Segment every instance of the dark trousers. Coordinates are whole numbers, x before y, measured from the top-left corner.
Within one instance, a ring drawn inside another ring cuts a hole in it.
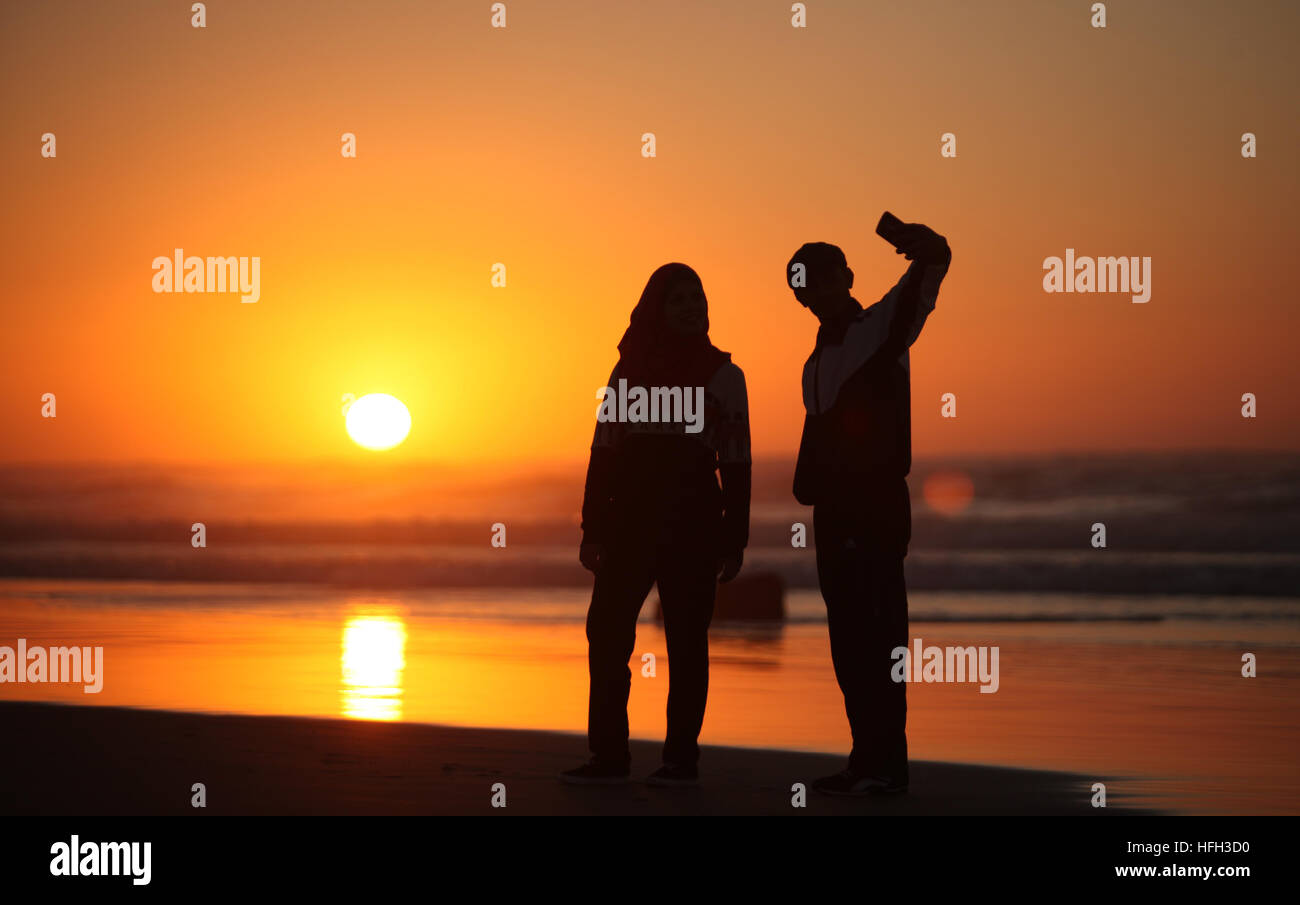
[[[667,735],[662,760],[677,764],[695,764],[699,758],[698,740],[706,706],[708,683],[708,628],[712,618],[716,588],[716,560],[706,545],[664,547],[618,544],[607,550],[608,557],[596,576],[586,627],[589,649],[590,692],[588,733],[590,750],[598,758],[619,764],[630,761],[627,707],[631,678],[628,662],[634,651],[637,617],[652,585],[657,582],[663,611],[670,675],[667,709]]]
[[[880,526],[860,514],[835,513],[820,506],[813,511],[819,584],[826,604],[833,665],[844,699],[853,742],[849,765],[857,773],[907,781],[906,684],[892,679],[894,648],[908,646],[907,602],[903,568],[906,545],[881,540]]]

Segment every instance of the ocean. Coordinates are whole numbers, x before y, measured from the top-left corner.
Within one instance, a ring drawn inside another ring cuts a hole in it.
[[[357,588],[584,587],[590,578],[576,563],[582,484],[581,464],[515,474],[413,465],[183,466],[33,466],[9,468],[0,479],[0,577],[22,577],[317,584]],[[1289,453],[1168,453],[918,461],[911,477],[914,529],[907,569],[909,588],[939,591],[1014,591],[1295,598],[1300,592],[1300,457]],[[790,498],[790,462],[758,462],[755,471],[747,572],[775,571],[790,588],[816,588],[811,512]],[[206,547],[191,546],[195,524],[202,524]],[[497,524],[504,527],[505,547],[492,546]],[[808,546],[791,546],[803,524]]]

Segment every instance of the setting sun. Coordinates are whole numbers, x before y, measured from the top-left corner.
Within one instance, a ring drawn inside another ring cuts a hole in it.
[[[349,436],[362,447],[374,450],[385,450],[400,444],[408,435],[411,425],[411,416],[405,404],[391,395],[379,393],[362,396],[349,406],[345,418],[346,429]]]

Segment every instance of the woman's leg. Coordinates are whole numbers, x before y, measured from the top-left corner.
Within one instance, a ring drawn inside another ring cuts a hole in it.
[[[663,752],[663,762],[678,765],[695,765],[699,757],[698,739],[706,707],[709,675],[708,631],[712,617],[716,591],[717,562],[713,556],[694,551],[687,553],[675,551],[670,555],[666,555],[659,570],[658,581],[669,660],[669,689],[667,709],[668,732]]]
[[[634,649],[636,624],[640,610],[653,582],[652,564],[649,557],[634,549],[612,549],[596,576],[586,626],[590,682],[588,734],[590,751],[600,760],[625,765],[630,761],[627,709],[631,675],[628,663]]]

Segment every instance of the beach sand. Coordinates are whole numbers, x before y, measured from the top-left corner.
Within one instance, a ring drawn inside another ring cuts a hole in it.
[[[808,791],[806,808],[793,808],[791,786],[841,769],[841,757],[797,752],[704,746],[699,788],[661,789],[635,782],[620,787],[575,787],[558,782],[557,773],[584,760],[584,739],[571,734],[316,718],[199,714],[114,707],[0,702],[0,723],[6,727],[6,744],[0,747],[0,812],[15,815],[761,815],[1124,814],[1122,778],[1108,779],[1108,807],[1091,807],[1090,778],[1067,773],[914,761],[909,794],[863,800],[831,799]],[[659,745],[633,741],[634,780],[658,766]],[[207,809],[191,807],[193,783],[206,785]],[[505,783],[507,808],[492,808],[493,784]]]
[[[337,719],[339,747],[370,737],[400,739],[399,752],[381,775],[404,777],[415,763],[449,764],[447,780],[503,769],[512,795],[583,760],[588,687],[583,592],[411,592],[382,596],[316,588],[122,583],[0,582],[0,643],[103,645],[103,689],[88,695],[79,683],[0,683],[0,701],[304,719],[323,733]],[[1062,774],[1107,782],[1110,804],[1189,814],[1294,814],[1300,806],[1299,731],[1294,716],[1300,680],[1300,639],[1292,602],[982,596],[917,594],[917,619],[910,634],[932,645],[993,645],[1001,649],[999,690],[987,695],[971,683],[921,683],[908,687],[908,740],[919,783],[905,808],[979,812],[1021,808],[1025,797],[1007,782],[993,782],[984,800],[945,778],[960,768],[930,764],[996,765],[1009,771],[978,776]],[[719,624],[711,634],[709,705],[701,741],[720,748],[702,764],[711,794],[728,783],[788,790],[792,784],[838,770],[850,743],[842,696],[834,679],[825,623],[808,620],[820,602],[792,594],[795,622],[764,632]],[[29,786],[40,791],[48,779],[56,802],[66,781],[114,745],[146,766],[178,741],[132,742],[125,718],[61,717],[46,721],[61,745],[35,761]],[[656,768],[671,668],[661,627],[648,619],[638,627],[628,718],[638,745],[638,777]],[[271,770],[284,733],[212,732],[210,776],[225,775],[243,748],[266,751],[258,770]],[[300,765],[288,759],[280,770],[290,791],[266,798],[272,813],[307,809],[292,787],[298,770],[323,771],[328,748]],[[771,768],[762,751],[803,751],[815,759],[791,777],[789,755]],[[525,764],[511,755],[520,738],[530,738],[539,760]],[[1259,678],[1241,676],[1243,651],[1258,656]],[[408,806],[435,814],[439,798],[421,793]],[[1051,621],[1051,617],[1096,611],[1109,621]],[[16,726],[4,739],[54,746]],[[659,656],[657,674],[647,677],[642,660],[650,652]],[[462,747],[501,752],[493,761],[467,755]],[[170,756],[188,769],[194,755],[184,748]],[[1137,608],[1155,617],[1136,622],[1123,617]],[[458,807],[454,785],[436,793]],[[539,799],[538,813],[569,799]],[[734,803],[739,814],[757,806],[742,797]],[[302,795],[330,784],[317,775]],[[225,810],[236,790],[210,804]],[[65,764],[64,773],[47,773],[47,762]],[[186,716],[198,734],[211,725]],[[750,783],[736,757],[762,781]],[[727,812],[726,798],[706,806]],[[138,791],[143,808],[154,792]],[[534,735],[493,734],[503,728]],[[238,808],[262,806],[256,797]]]

